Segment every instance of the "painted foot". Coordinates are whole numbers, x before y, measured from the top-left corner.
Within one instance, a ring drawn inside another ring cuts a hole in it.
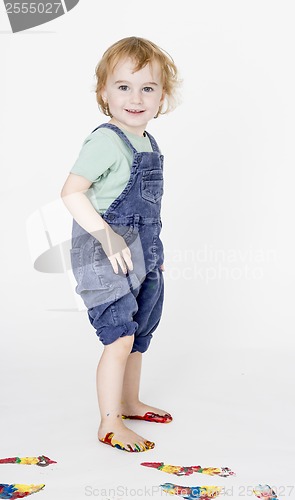
[[[129,452],[141,452],[149,450],[154,448],[155,443],[148,440],[130,430],[130,429],[125,428],[120,430],[106,432],[100,429],[98,433],[98,437],[99,441],[103,443],[122,450]]]
[[[170,423],[173,419],[171,415],[163,410],[143,404],[140,401],[137,405],[129,406],[123,406],[122,413],[122,418],[125,419],[143,420],[152,422],[161,423]]]

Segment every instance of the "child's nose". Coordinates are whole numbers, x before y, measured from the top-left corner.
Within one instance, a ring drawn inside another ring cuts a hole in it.
[[[131,103],[138,104],[140,104],[142,101],[142,95],[140,91],[133,91],[131,95]]]

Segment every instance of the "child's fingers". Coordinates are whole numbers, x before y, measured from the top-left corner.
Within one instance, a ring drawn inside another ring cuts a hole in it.
[[[129,270],[133,270],[133,264],[131,258],[131,252],[129,248],[130,247],[126,247],[126,248],[122,250],[122,253],[126,264]]]
[[[108,257],[113,269],[116,274],[118,274],[119,267],[117,266],[119,265],[125,275],[127,272],[127,266],[129,270],[133,270],[133,264],[131,258],[131,254],[130,249],[127,247],[123,249],[121,253],[118,252]]]
[[[125,261],[119,252],[109,257],[109,259],[115,273],[118,274],[119,266],[124,274],[128,273],[127,272],[127,269]]]
[[[117,275],[118,273],[118,264],[116,259],[114,255],[109,257],[108,258],[112,266],[113,270]]]
[[[125,261],[120,253],[116,253],[118,254],[115,254],[115,256],[119,265],[125,275],[127,272],[127,270]],[[122,252],[123,254],[123,251]]]

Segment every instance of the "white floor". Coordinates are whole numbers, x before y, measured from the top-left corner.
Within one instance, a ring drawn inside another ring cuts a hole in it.
[[[270,485],[277,491],[279,500],[295,499],[294,473],[294,350],[269,348],[239,347],[227,341],[225,324],[221,325],[224,342],[217,342],[217,330],[211,338],[195,321],[195,332],[187,331],[192,321],[181,307],[173,310],[169,288],[163,319],[149,351],[145,356],[142,378],[142,399],[173,413],[174,421],[167,425],[143,422],[127,422],[129,426],[156,443],[155,449],[142,453],[130,454],[105,446],[97,441],[98,412],[95,389],[95,370],[102,348],[84,312],[75,312],[69,299],[62,311],[55,307],[55,302],[64,291],[61,286],[56,286],[56,296],[44,297],[44,287],[39,298],[36,287],[45,279],[36,272],[30,285],[35,290],[36,312],[6,307],[4,315],[5,333],[1,335],[6,347],[1,350],[1,457],[45,455],[57,461],[56,465],[43,468],[21,465],[0,465],[0,483],[46,483],[44,490],[36,494],[41,499],[64,499],[79,500],[88,497],[104,500],[143,498],[173,498],[163,492],[159,485],[168,482],[185,486],[218,485],[225,486],[223,497],[238,498],[253,497],[252,488],[260,483]],[[180,478],[176,476],[141,466],[141,461],[158,461],[175,465],[200,465],[204,467],[229,467],[237,473],[233,478],[210,477],[200,474]],[[47,303],[47,309],[39,307],[38,301]],[[58,284],[57,276],[47,278]]]

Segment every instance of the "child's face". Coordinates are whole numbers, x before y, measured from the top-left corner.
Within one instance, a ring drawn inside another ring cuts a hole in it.
[[[164,97],[160,66],[158,62],[146,65],[145,67],[136,72],[133,72],[134,64],[131,59],[126,59],[118,62],[114,69],[113,73],[109,75],[104,89],[102,93],[103,100],[108,103],[109,109],[112,116],[111,122],[134,134],[142,135],[148,122],[158,113],[160,105],[163,103]]]

